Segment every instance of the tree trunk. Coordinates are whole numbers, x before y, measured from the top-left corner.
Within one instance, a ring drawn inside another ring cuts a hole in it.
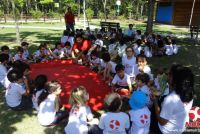
[[[81,5],[80,0],[78,0],[78,22],[80,18],[80,13]]]
[[[152,33],[153,29],[153,24],[154,10],[155,0],[148,0],[148,17],[146,29],[146,32],[151,33]]]
[[[135,19],[138,20],[138,19],[139,15],[138,17],[139,11],[139,2],[137,2],[136,11],[136,15]]]
[[[20,44],[20,36],[19,29],[18,20],[16,15],[15,6],[14,0],[10,1],[12,2],[12,8],[15,22],[16,30],[16,41],[19,46]]]
[[[35,8],[36,12],[38,8],[37,5],[37,0],[35,0]]]
[[[105,21],[106,23],[107,19],[106,6],[107,0],[104,1],[102,0],[104,9],[104,16]]]

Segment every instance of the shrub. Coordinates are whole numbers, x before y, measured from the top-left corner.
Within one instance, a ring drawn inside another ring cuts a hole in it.
[[[43,16],[43,12],[39,11],[37,11],[31,10],[30,12],[33,18],[39,21],[42,16]]]
[[[91,8],[87,8],[89,9],[86,9],[86,15],[89,21],[93,18],[94,14],[94,12]]]

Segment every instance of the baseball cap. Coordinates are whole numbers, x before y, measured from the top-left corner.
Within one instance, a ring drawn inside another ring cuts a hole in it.
[[[142,108],[146,105],[147,101],[147,95],[141,91],[137,91],[133,92],[133,93],[129,101],[129,103],[130,107],[134,110],[137,110]]]

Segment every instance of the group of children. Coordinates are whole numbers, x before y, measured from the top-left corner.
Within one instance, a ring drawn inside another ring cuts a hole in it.
[[[83,36],[84,40],[90,40],[92,45],[86,53],[84,52],[85,57],[84,61],[80,57],[81,62],[77,63],[89,66],[94,71],[102,75],[103,80],[112,88],[112,93],[108,94],[105,98],[104,104],[106,112],[98,119],[94,118],[90,108],[87,104],[90,96],[85,87],[77,85],[77,88],[71,90],[69,101],[71,108],[69,111],[62,107],[59,97],[62,90],[58,81],[49,81],[46,75],[38,75],[34,80],[30,80],[29,76],[30,64],[33,62],[40,62],[53,59],[73,59],[72,54],[74,42],[76,43],[76,35],[84,32],[80,30],[76,30],[76,33],[64,31],[63,36],[60,41],[55,45],[55,49],[51,50],[47,43],[40,44],[37,51],[32,55],[28,54],[28,42],[22,42],[21,47],[18,47],[16,55],[12,57],[9,51],[9,47],[5,46],[1,47],[0,60],[0,81],[6,90],[5,96],[7,105],[14,110],[25,110],[33,107],[37,110],[39,123],[44,126],[49,126],[56,125],[64,119],[67,119],[67,124],[64,131],[68,134],[82,134],[93,133],[100,134],[117,133],[124,134],[128,133],[133,134],[148,134],[150,130],[150,125],[153,120],[152,119],[151,112],[153,108],[153,103],[155,96],[159,96],[160,101],[170,93],[169,82],[167,74],[167,70],[159,69],[156,76],[153,76],[151,69],[147,62],[146,54],[145,49],[138,50],[135,45],[124,45],[125,36],[121,34],[120,46],[117,53],[122,59],[116,63],[112,58],[113,50],[117,49],[116,48],[115,44],[117,33],[109,33],[110,43],[108,47],[104,44],[102,30],[97,33],[91,33],[88,28],[87,31]],[[134,32],[130,25],[127,36],[129,41],[136,39],[136,43],[139,48],[141,45],[140,32]],[[164,52],[159,47],[151,46],[157,53]],[[150,35],[146,37],[143,39],[149,42]],[[159,45],[159,37],[155,39]],[[128,105],[128,109],[122,109]]]

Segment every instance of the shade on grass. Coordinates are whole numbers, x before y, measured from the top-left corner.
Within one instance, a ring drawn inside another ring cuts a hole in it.
[[[61,100],[62,104],[66,107],[69,108],[68,101],[70,93],[70,90],[80,85],[81,85],[85,86],[90,95],[90,99],[88,102],[89,106],[93,109],[92,110],[96,111],[100,110],[103,106],[103,100],[106,94],[107,94],[112,91],[111,90],[109,86],[103,81],[102,80],[101,76],[92,71],[87,67],[75,64],[73,64],[71,60],[54,60],[50,61],[34,64],[31,65],[31,78],[35,79],[34,78],[38,75],[43,74],[47,75],[49,81],[50,80],[58,80],[61,84],[62,85]]]

